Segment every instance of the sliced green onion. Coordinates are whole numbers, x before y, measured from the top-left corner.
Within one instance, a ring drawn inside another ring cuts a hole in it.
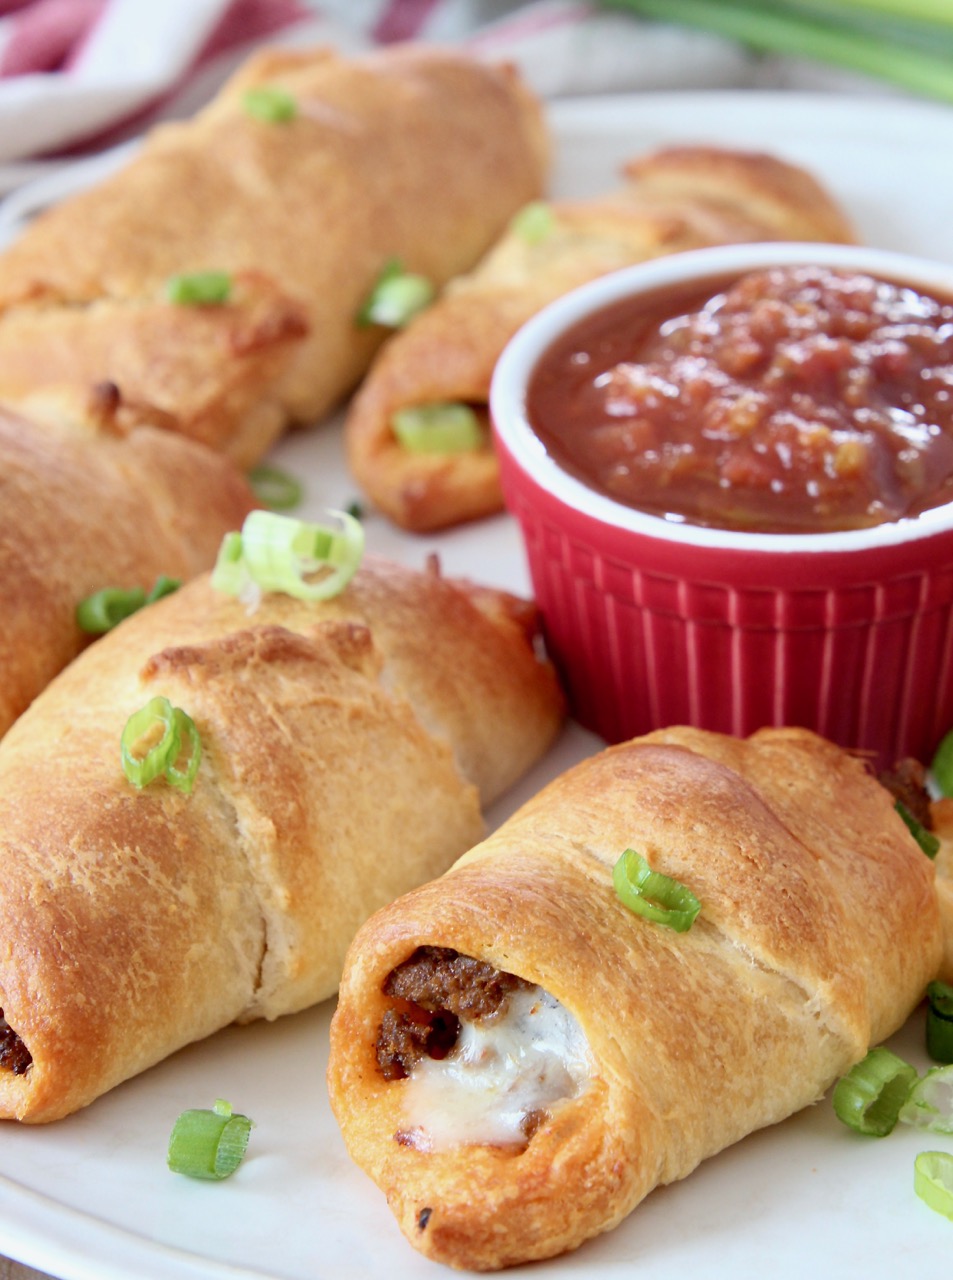
[[[428,404],[405,407],[395,411],[391,418],[392,429],[402,447],[413,453],[459,453],[477,450],[483,446],[485,437],[476,413],[469,405],[463,403],[436,402]]]
[[[214,588],[241,596],[251,584],[263,591],[281,592],[304,600],[327,599],[341,592],[356,572],[363,554],[364,530],[360,522],[347,512],[329,511],[340,527],[309,523],[268,511],[256,510],[247,516],[240,534],[229,533],[223,541],[211,582]]]
[[[170,784],[186,794],[191,794],[201,761],[201,740],[195,725],[190,716],[180,708],[174,708],[175,724],[179,739],[179,747],[174,756],[170,756],[165,768],[165,776]]]
[[[264,123],[285,123],[294,119],[298,113],[298,105],[294,95],[287,90],[277,85],[264,85],[251,88],[243,95],[242,104],[245,112]]]
[[[931,766],[932,775],[937,787],[943,796],[953,796],[953,730],[950,730],[941,740],[934,754]]]
[[[836,1084],[832,1098],[835,1114],[844,1124],[862,1134],[877,1137],[885,1136],[892,1131],[918,1077],[915,1068],[883,1046],[873,1049],[843,1077]]]
[[[953,1152],[928,1151],[919,1153],[915,1160],[914,1189],[916,1194],[930,1208],[953,1221]]]
[[[524,206],[512,219],[510,225],[511,232],[527,244],[532,245],[540,243],[550,236],[555,226],[555,217],[552,207],[544,201],[534,201]]]
[[[348,503],[345,509],[348,515],[359,521],[364,519],[364,512],[363,505],[360,501],[355,499]]]
[[[936,980],[927,986],[926,1048],[931,1058],[935,1061],[943,1063],[953,1063],[953,986]]]
[[[953,1134],[953,1066],[948,1065],[931,1068],[924,1076],[915,1082],[907,1099],[901,1108],[898,1118],[900,1122],[918,1128],[944,1134]]]
[[[221,304],[227,301],[231,293],[232,279],[228,273],[220,271],[206,271],[188,274],[175,275],[167,281],[166,289],[168,300],[177,305],[196,306]]]
[[[160,696],[153,698],[142,708],[129,717],[121,735],[121,756],[124,774],[139,789],[148,785],[166,771],[170,761],[175,759],[180,749],[180,732],[176,720],[175,710],[167,698]]]
[[[630,848],[624,851],[613,868],[613,885],[617,895],[624,905],[636,914],[680,932],[690,929],[702,907],[699,899],[681,882],[662,873],[652,870],[642,855]]]
[[[81,630],[89,634],[104,634],[137,611],[146,603],[146,591],[139,586],[126,590],[119,588],[104,588],[81,600],[76,609],[76,621]]]
[[[195,1178],[221,1180],[235,1172],[245,1156],[252,1126],[251,1120],[245,1115],[233,1112],[231,1105],[222,1100],[217,1100],[212,1109],[190,1109],[181,1113],[174,1124],[168,1147],[167,1162],[170,1170]]]
[[[272,465],[262,464],[253,469],[249,474],[249,481],[258,500],[270,510],[279,511],[291,510],[301,502],[303,495],[302,483],[283,469]]]
[[[738,41],[757,50],[816,59],[885,79],[923,94],[953,102],[953,66],[950,55],[953,50],[953,13],[948,0],[603,0],[608,7],[627,10],[642,16],[704,29]]]
[[[147,594],[141,586],[126,590],[118,588],[105,588],[87,597],[78,604],[76,611],[76,620],[79,627],[88,634],[103,634],[144,606],[178,589],[181,581],[161,574]]]
[[[901,801],[897,800],[894,806],[922,850],[930,859],[934,859],[940,847],[940,840],[918,821]]]
[[[363,327],[375,324],[393,328],[400,328],[404,326],[433,300],[435,291],[432,283],[424,276],[404,271],[399,261],[395,259],[389,261],[382,270],[368,298],[359,311],[357,319],[358,324]]]
[[[191,793],[201,760],[201,741],[194,722],[181,708],[173,707],[167,698],[158,695],[129,717],[121,735],[121,757],[124,774],[132,784],[141,789],[164,775],[171,785],[187,794]]]

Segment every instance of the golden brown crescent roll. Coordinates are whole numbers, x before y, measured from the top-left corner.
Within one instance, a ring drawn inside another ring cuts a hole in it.
[[[676,727],[605,750],[555,780],[445,875],[376,913],[358,933],[348,955],[332,1029],[328,1078],[332,1105],[353,1158],[381,1186],[408,1240],[432,1259],[480,1271],[552,1256],[616,1225],[655,1187],[687,1176],[705,1157],[817,1100],[837,1077],[904,1022],[935,972],[941,943],[932,866],[894,809],[893,798],[856,759],[805,730],[765,730],[744,741]],[[613,890],[612,866],[628,847],[697,896],[702,908],[688,932],[679,932],[629,911]]]
[[[205,575],[128,619],[86,651],[43,692],[0,744],[0,917],[7,922],[0,969],[0,1116],[38,1122],[60,1118],[181,1047],[230,1023],[294,1012],[334,993],[347,943],[362,920],[385,901],[441,871],[481,835],[481,804],[492,800],[544,751],[560,723],[563,703],[551,670],[534,652],[534,614],[513,597],[369,559],[341,596],[318,605],[267,593],[255,611],[213,589]],[[191,795],[160,778],[139,790],[125,779],[119,741],[128,716],[159,695],[192,717],[201,739],[201,762]]]
[[[76,626],[76,607],[86,596],[107,587],[150,589],[160,575],[184,580],[212,566],[224,533],[239,526],[256,501],[250,487],[229,460],[196,443],[150,428],[138,428],[127,435],[104,433],[88,440],[58,433],[0,410],[0,593],[4,602],[4,620],[0,635],[0,736],[58,671],[73,658],[90,638]]]
[[[662,149],[628,164],[622,189],[600,199],[552,204],[545,222],[515,222],[473,271],[451,282],[436,303],[387,341],[351,405],[345,426],[350,469],[369,498],[398,525],[416,531],[434,530],[493,513],[502,507],[497,464],[491,445],[486,412],[492,370],[507,341],[536,311],[571,289],[614,270],[658,256],[721,243],[772,240],[852,241],[853,230],[830,196],[807,172],[771,156],[703,147]],[[483,445],[460,452],[416,452],[401,446],[392,426],[395,412],[441,402],[473,407],[483,426]]]
[[[393,259],[439,286],[477,261],[517,208],[539,192],[547,162],[547,143],[539,107],[510,66],[492,66],[447,49],[405,45],[349,60],[330,51],[266,50],[253,57],[192,121],[162,125],[120,172],[39,217],[0,258],[0,402],[42,412],[55,393],[57,414],[82,427],[91,390],[106,380],[119,389],[117,411],[128,422],[157,420],[228,452],[244,465],[257,460],[288,423],[313,421],[345,394],[362,373],[385,332],[356,320],[382,269]],[[231,296],[219,303],[185,307],[168,302],[165,287],[172,276],[225,271],[235,282]],[[248,110],[248,93],[256,91],[275,107],[275,90],[291,102],[292,119],[264,119]]]

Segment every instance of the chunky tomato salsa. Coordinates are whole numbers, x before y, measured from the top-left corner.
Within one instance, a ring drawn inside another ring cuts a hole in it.
[[[805,265],[758,270],[732,282],[712,282],[703,294],[665,291],[647,300],[623,300],[582,321],[543,354],[530,383],[527,409],[534,429],[557,462],[590,485],[624,504],[674,520],[723,528],[793,533],[841,530],[901,520],[953,499],[953,301],[857,272]]]

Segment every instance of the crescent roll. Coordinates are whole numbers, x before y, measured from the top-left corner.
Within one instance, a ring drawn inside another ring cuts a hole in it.
[[[535,613],[513,597],[368,558],[341,596],[316,605],[266,593],[256,610],[213,589],[206,575],[134,615],[80,655],[33,703],[0,744],[0,917],[6,922],[0,966],[0,1116],[41,1123],[64,1116],[193,1040],[231,1023],[292,1013],[334,993],[348,941],[371,910],[442,870],[482,834],[482,810],[550,745],[564,708],[552,671],[535,653]],[[160,777],[139,789],[126,779],[119,743],[128,717],[160,695],[191,717],[201,741],[201,763],[190,795]]]
[[[890,795],[857,759],[803,729],[767,729],[744,741],[675,727],[603,751],[555,780],[445,875],[377,912],[359,931],[349,952],[331,1030],[330,1099],[351,1155],[382,1189],[408,1241],[432,1259],[467,1269],[488,1270],[556,1255],[619,1223],[653,1188],[687,1176],[705,1157],[817,1100],[843,1072],[904,1022],[935,972],[942,944],[932,865],[906,828]],[[680,932],[630,910],[613,889],[613,865],[630,847],[702,904],[692,926]]]
[[[0,258],[0,402],[86,428],[90,393],[104,381],[118,389],[116,412],[127,422],[158,421],[230,454],[243,466],[255,462],[288,424],[312,422],[339,400],[360,377],[386,331],[357,319],[382,270],[395,260],[439,286],[477,261],[519,206],[539,193],[548,161],[548,145],[539,106],[511,66],[495,66],[437,47],[406,45],[350,59],[326,50],[266,50],[252,57],[193,120],[160,126],[123,170],[41,215]],[[223,272],[233,285],[228,296],[194,306],[168,300],[170,279]]]
[[[60,434],[0,410],[0,592],[4,601],[4,622],[0,634],[0,736],[40,691],[81,650],[90,638],[76,624],[76,607],[86,596],[107,587],[150,589],[160,575],[186,580],[213,565],[223,534],[239,526],[256,501],[246,481],[228,460],[199,444],[144,426],[125,435],[105,432],[88,440]]]
[[[435,530],[494,513],[503,505],[486,412],[492,371],[507,341],[526,320],[555,298],[596,277],[653,257],[714,244],[763,240],[852,241],[852,228],[829,194],[806,172],[772,156],[702,147],[676,147],[653,152],[627,165],[621,190],[597,199],[551,204],[541,223],[514,222],[476,268],[451,282],[437,301],[386,342],[349,408],[345,433],[350,469],[368,497],[396,524],[414,531]],[[405,409],[444,403],[465,404],[475,411],[483,426],[482,444],[456,452],[414,451],[403,446],[393,428],[394,416]]]

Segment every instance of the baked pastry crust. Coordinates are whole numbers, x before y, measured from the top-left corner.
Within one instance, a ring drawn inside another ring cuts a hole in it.
[[[4,621],[0,633],[0,736],[48,683],[91,639],[76,626],[76,606],[87,596],[105,587],[150,589],[159,575],[185,580],[212,566],[224,533],[239,527],[256,502],[250,487],[228,459],[193,442],[153,428],[138,428],[128,433],[106,430],[85,440],[0,411],[0,589],[4,603]]]
[[[86,651],[43,692],[0,744],[0,916],[6,923],[0,957],[0,1010],[33,1062],[17,1075],[0,1059],[0,1116],[38,1122],[61,1118],[182,1046],[233,1022],[294,1012],[334,993],[347,942],[371,910],[438,872],[482,834],[481,808],[535,761],[557,732],[564,706],[552,670],[534,652],[534,616],[512,597],[369,559],[339,598],[315,605],[268,593],[252,614],[242,602],[214,591],[205,575],[125,621]],[[126,780],[120,762],[120,737],[127,718],[157,694],[189,713],[202,737],[202,762],[193,792],[187,796],[161,779],[139,791]]]
[[[362,374],[385,331],[355,321],[383,266],[393,258],[439,285],[474,264],[521,204],[539,194],[547,162],[547,142],[539,108],[511,66],[496,67],[441,48],[407,45],[348,59],[326,50],[266,50],[252,57],[193,120],[160,126],[121,172],[41,215],[0,258],[0,401],[38,414],[54,395],[67,420],[83,429],[90,390],[104,380],[116,384],[126,420],[160,422],[228,453],[245,466],[259,459],[286,425],[314,421],[344,396]],[[170,276],[212,270],[229,272],[237,281],[231,299],[219,306],[181,307],[164,300]],[[298,114],[281,124],[254,119],[242,106],[247,90],[276,85],[294,96]]]
[[[598,199],[553,203],[551,228],[537,241],[510,228],[474,270],[450,283],[439,300],[386,342],[353,401],[345,425],[350,469],[369,498],[396,524],[415,531],[435,530],[491,514],[503,508],[498,469],[488,430],[483,448],[456,454],[417,454],[401,447],[390,424],[396,410],[436,402],[464,402],[476,408],[485,421],[492,371],[507,341],[536,311],[571,289],[609,272],[655,257],[716,244],[766,240],[853,241],[853,229],[830,195],[804,170],[769,155],[698,146],[665,148],[631,161],[625,168],[622,188]]]
[[[617,1224],[655,1187],[687,1176],[705,1157],[817,1100],[836,1078],[906,1020],[937,968],[941,937],[932,866],[895,812],[892,798],[858,760],[802,729],[766,729],[743,741],[675,727],[603,751],[554,781],[444,876],[381,910],[358,932],[349,953],[331,1028],[330,1099],[352,1157],[379,1184],[409,1241],[429,1257],[463,1269],[488,1270],[556,1255]],[[592,1066],[585,1091],[548,1109],[523,1148],[473,1144],[439,1147],[395,1137],[406,1125],[402,1099],[407,1080],[384,1080],[374,1050],[384,1013],[394,1002],[383,990],[389,974],[423,946],[450,948],[543,987],[575,1017],[586,1037]],[[694,891],[703,907],[690,932],[677,933],[632,914],[612,892],[611,867],[628,846]]]

